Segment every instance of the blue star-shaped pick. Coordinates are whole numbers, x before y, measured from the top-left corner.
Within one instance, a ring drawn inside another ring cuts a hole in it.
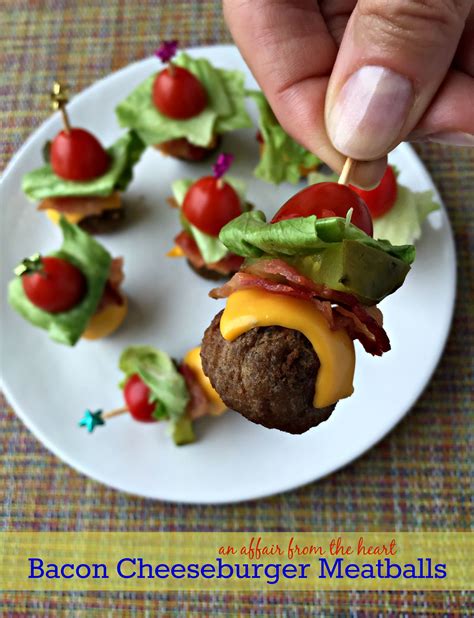
[[[103,411],[101,410],[97,410],[93,413],[91,410],[87,409],[84,414],[83,418],[79,421],[78,425],[81,427],[85,427],[89,433],[92,433],[96,426],[105,425],[105,421],[102,417]]]

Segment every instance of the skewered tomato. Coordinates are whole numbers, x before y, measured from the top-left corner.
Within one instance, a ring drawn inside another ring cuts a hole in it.
[[[241,214],[241,207],[240,198],[232,186],[221,179],[209,175],[200,179],[191,186],[185,196],[182,209],[184,215],[189,222],[203,232],[216,237],[224,225]]]
[[[124,398],[130,413],[135,420],[143,422],[156,422],[156,420],[153,416],[156,406],[156,402],[150,402],[149,400],[151,391],[148,387],[142,380],[138,374],[134,374],[129,377],[124,387]]]
[[[43,257],[38,263],[34,270],[25,272],[22,276],[23,288],[28,299],[36,306],[51,313],[63,312],[71,309],[81,301],[87,291],[87,282],[82,272],[75,266],[66,260],[55,257]]]
[[[367,191],[356,187],[351,186],[352,190],[362,197],[369,209],[373,218],[377,218],[382,216],[392,208],[397,198],[397,184],[395,175],[392,166],[387,166],[385,173],[380,183],[375,189]]]
[[[197,115],[203,111],[207,104],[207,92],[199,80],[189,71],[181,67],[172,64],[172,66],[162,70],[155,79],[153,86],[153,101],[155,105],[161,113],[168,117],[180,120],[188,119]]]
[[[359,228],[369,235],[373,236],[373,225],[369,209],[360,196],[347,186],[330,182],[324,182],[309,186],[292,197],[283,205],[272,219],[272,223],[287,219],[315,215],[319,218],[340,217],[346,217],[348,210],[353,209],[351,223]]]
[[[80,128],[71,128],[70,131],[62,130],[54,139],[51,146],[51,165],[55,174],[65,179],[75,181],[87,181],[103,175],[109,167],[109,156],[98,140],[89,132]]]

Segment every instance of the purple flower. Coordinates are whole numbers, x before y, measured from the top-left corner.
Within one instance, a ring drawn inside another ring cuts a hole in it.
[[[232,164],[234,159],[234,155],[230,153],[221,153],[218,157],[216,163],[212,166],[214,177],[218,179],[222,177],[228,170]]]
[[[169,41],[163,41],[155,52],[155,55],[164,63],[168,62],[173,58],[176,53],[178,46],[178,40],[171,40]]]

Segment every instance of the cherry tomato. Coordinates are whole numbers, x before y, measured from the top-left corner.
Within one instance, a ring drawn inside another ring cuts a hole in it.
[[[391,166],[387,166],[385,173],[380,183],[375,189],[367,191],[356,187],[350,186],[366,203],[374,219],[380,217],[389,211],[393,206],[397,198],[397,184],[394,172]]]
[[[232,186],[222,180],[211,176],[207,176],[200,179],[191,186],[185,196],[182,209],[184,215],[189,222],[203,232],[216,237],[224,225],[241,214],[241,203],[238,195]]]
[[[71,128],[70,132],[60,131],[51,144],[51,165],[55,174],[65,179],[75,181],[87,181],[103,175],[109,167],[109,156],[98,140],[86,130],[78,128]]]
[[[135,420],[143,422],[157,422],[153,415],[157,404],[149,401],[151,391],[148,387],[142,380],[138,374],[133,374],[128,379],[124,387],[124,398],[130,413]]]
[[[329,182],[324,182],[309,186],[292,197],[283,205],[272,219],[272,223],[287,219],[315,215],[319,218],[340,217],[345,217],[349,209],[353,208],[351,222],[369,235],[373,236],[373,225],[369,210],[361,197],[345,185]]]
[[[154,82],[152,95],[154,104],[162,114],[171,118],[181,120],[190,118],[195,116],[202,112],[207,104],[207,92],[199,80],[190,72],[184,68],[173,65],[172,69],[166,68],[157,75]]]
[[[65,312],[80,303],[87,290],[87,282],[82,272],[75,266],[66,260],[55,257],[45,257],[41,259],[42,266],[40,271],[22,274],[22,285],[28,299],[36,306],[51,313]]]

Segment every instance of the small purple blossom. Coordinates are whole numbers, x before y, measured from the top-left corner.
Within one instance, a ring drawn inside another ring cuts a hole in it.
[[[178,40],[170,40],[168,41],[163,41],[155,52],[155,55],[164,63],[169,62],[173,58],[176,53],[178,46]]]
[[[230,153],[221,153],[218,157],[216,163],[212,166],[213,172],[214,177],[218,179],[222,177],[228,170],[232,164],[234,159],[234,155]]]

